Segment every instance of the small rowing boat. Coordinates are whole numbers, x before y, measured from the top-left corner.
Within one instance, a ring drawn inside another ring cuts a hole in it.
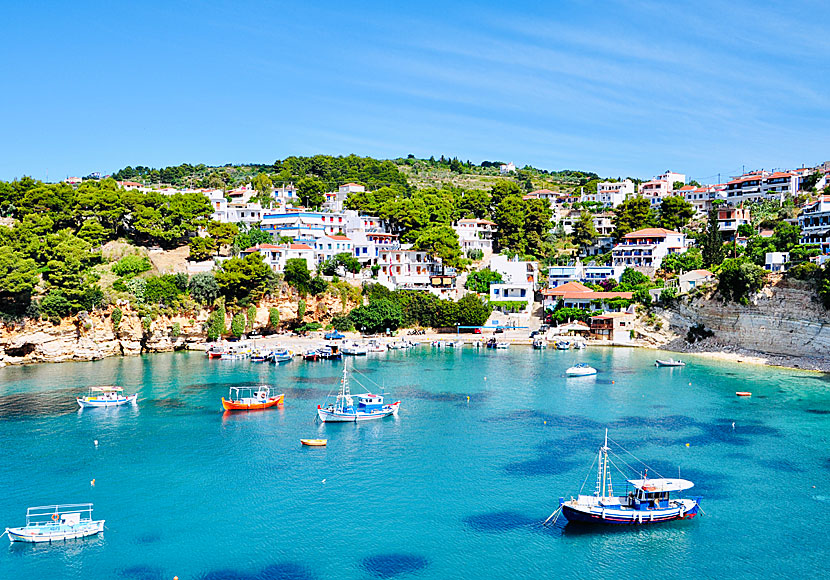
[[[227,411],[248,410],[260,410],[269,408],[275,406],[283,406],[284,394],[272,395],[269,386],[261,386],[255,389],[251,387],[231,387],[229,393],[229,399],[222,398],[222,402],[223,408]]]
[[[751,392],[739,391],[737,393],[736,391],[736,396],[743,397],[749,397],[753,394]]]
[[[655,362],[655,366],[660,367],[682,367],[686,366],[686,363],[680,360],[675,360],[672,358],[667,360],[663,360],[657,359]]]
[[[309,446],[327,446],[327,439],[300,439],[302,445]]]

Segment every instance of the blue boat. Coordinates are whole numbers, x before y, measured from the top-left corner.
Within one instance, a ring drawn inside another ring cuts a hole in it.
[[[605,442],[599,449],[597,460],[598,464],[597,482],[595,492],[591,495],[580,495],[567,501],[563,498],[559,499],[559,508],[551,516],[548,521],[556,515],[558,511],[570,522],[581,523],[622,525],[651,524],[681,519],[692,519],[698,514],[701,497],[683,498],[672,497],[673,494],[690,489],[694,484],[690,481],[678,478],[649,478],[646,470],[644,475],[637,479],[627,479],[623,496],[614,494],[610,471],[608,455],[609,451],[607,429]],[[618,456],[612,451],[623,465],[623,458]]]
[[[339,391],[334,401],[317,407],[317,414],[320,421],[325,422],[354,422],[379,419],[390,416],[397,416],[400,404],[400,400],[390,404],[384,404],[384,396],[370,393],[352,395],[349,385],[346,366],[344,372]],[[357,397],[357,406],[353,403]]]
[[[268,360],[276,364],[285,362],[289,362],[293,360],[293,352],[286,348],[282,347],[277,347],[268,354]]]

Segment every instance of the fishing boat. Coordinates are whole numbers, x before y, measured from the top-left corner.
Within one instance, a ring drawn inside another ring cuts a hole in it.
[[[228,346],[228,348],[221,355],[221,360],[242,360],[246,358],[251,354],[247,344],[241,343],[240,344]]]
[[[368,393],[356,395],[351,395],[347,370],[345,366],[339,392],[335,398],[334,402],[323,405],[318,405],[317,411],[318,417],[322,422],[354,422],[379,419],[393,415],[397,416],[400,401],[390,404],[385,404],[383,395],[379,395]],[[357,406],[353,401],[357,397]]]
[[[103,532],[105,520],[92,520],[92,503],[84,504],[69,504],[31,507],[27,509],[26,523],[24,527],[4,529],[11,542],[23,542],[34,543],[53,542],[86,537],[96,535]]]
[[[571,346],[570,342],[561,340],[555,343],[555,346],[557,350],[569,350]]]
[[[360,344],[356,342],[342,344],[341,351],[344,355],[357,356],[365,356],[368,352],[367,346]]]
[[[508,349],[510,345],[509,343],[500,341],[496,341],[495,346],[496,349]]]
[[[222,403],[224,410],[229,411],[246,410],[261,410],[276,406],[283,406],[284,394],[272,395],[270,387],[264,385],[257,387],[231,387],[229,391],[229,399],[222,398]]]
[[[309,446],[327,446],[327,439],[300,439],[302,445]]]
[[[251,362],[266,362],[268,359],[268,353],[261,349],[256,349],[251,353],[250,358]]]
[[[439,340],[434,340],[431,342],[431,346],[434,348],[442,348],[445,346],[443,342]]]
[[[533,349],[539,350],[546,349],[547,347],[547,343],[544,339],[538,338],[537,338],[533,340],[532,345]]]
[[[135,404],[137,401],[137,394],[127,395],[123,394],[123,388],[115,386],[94,386],[89,388],[88,394],[79,398],[75,399],[81,408],[106,407],[119,406],[129,404]]]
[[[210,359],[216,359],[220,358],[225,352],[225,346],[218,344],[212,344],[206,351],[207,357]]]
[[[304,360],[309,361],[315,361],[320,360],[320,353],[318,349],[311,349],[304,351],[302,356]]]
[[[565,370],[566,376],[588,376],[597,374],[597,370],[585,363],[578,363]]]
[[[611,473],[611,466],[616,467],[616,462],[610,461],[608,457],[609,451],[616,457],[621,465],[628,465],[629,457],[620,457],[608,447],[608,437],[606,429],[605,441],[599,449],[598,456],[594,461],[598,461],[596,488],[593,495],[581,495],[581,489],[577,497],[566,501],[563,497],[559,498],[559,509],[568,522],[623,525],[659,523],[679,519],[690,519],[698,514],[701,497],[685,498],[672,497],[672,494],[690,489],[694,484],[690,481],[678,478],[649,478],[647,465],[645,474],[638,478],[626,480],[624,494],[614,495]],[[549,520],[556,515],[556,510]]]
[[[586,348],[586,346],[584,342],[574,342],[573,347],[573,348],[577,350],[581,350]]]
[[[672,358],[667,360],[663,360],[657,359],[655,362],[655,366],[660,367],[682,367],[686,366],[686,363],[680,360],[675,360]]]
[[[388,348],[376,339],[370,339],[367,344],[367,348],[368,352],[375,352],[373,353],[381,352],[385,352]]]
[[[278,364],[284,362],[290,362],[293,358],[294,355],[293,352],[286,348],[282,347],[277,347],[269,353],[268,358],[272,363]]]
[[[318,348],[318,352],[321,359],[330,360],[338,360],[342,359],[342,353],[340,349],[339,345],[328,345]]]

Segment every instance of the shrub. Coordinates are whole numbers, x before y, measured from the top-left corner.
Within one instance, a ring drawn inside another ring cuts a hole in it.
[[[269,323],[270,327],[276,329],[279,323],[280,319],[279,310],[275,307],[271,307],[269,310]]]
[[[305,300],[301,299],[298,301],[297,312],[297,318],[298,320],[302,320],[305,314],[306,310],[306,304]]]
[[[72,305],[60,290],[52,290],[39,302],[39,310],[42,315],[50,319],[62,318],[72,313]]]
[[[651,305],[652,301],[651,295],[647,289],[643,288],[639,288],[633,291],[632,300],[641,304],[647,307]]]
[[[677,298],[677,290],[674,288],[664,288],[660,294],[660,302],[665,304],[669,304]]]
[[[819,266],[811,262],[804,262],[791,267],[788,271],[788,276],[800,280],[811,280],[815,279],[819,276],[820,270]]]
[[[117,276],[129,278],[151,269],[152,265],[148,258],[134,254],[131,254],[123,257],[112,266],[112,270]]]
[[[207,330],[207,336],[209,341],[214,341],[226,333],[225,324],[225,309],[223,305],[212,311],[206,322]]]
[[[352,310],[349,316],[356,328],[363,329],[371,333],[380,332],[387,329],[394,330],[400,326],[403,320],[403,313],[400,306],[396,303],[387,299],[381,299],[372,302],[367,306],[361,306]]]
[[[377,278],[379,272],[381,267],[379,265],[375,264],[376,265],[372,265],[371,269],[372,277]]]
[[[111,319],[112,325],[114,332],[117,332],[120,326],[120,323],[122,319],[123,313],[120,308],[115,308],[111,314]]]
[[[212,273],[206,272],[196,274],[188,281],[188,289],[192,298],[202,304],[210,304],[220,295],[220,290],[215,278]]]
[[[172,338],[176,339],[177,338],[181,335],[181,326],[179,322],[174,322],[171,329],[171,334]]]
[[[254,326],[257,312],[256,306],[250,305],[247,310],[247,322],[246,327],[248,331],[252,330]]]
[[[126,286],[128,291],[135,297],[138,302],[144,302],[145,293],[146,285],[146,280],[142,278],[134,278],[127,281]]]
[[[296,331],[300,333],[311,332],[320,330],[324,326],[320,323],[316,322],[311,322],[300,326],[296,328]]]
[[[748,304],[749,295],[761,289],[766,279],[767,274],[764,269],[751,262],[745,257],[725,259],[718,277],[718,290],[726,300],[733,300],[742,304]]]
[[[182,291],[178,284],[177,275],[168,275],[159,276],[152,276],[146,279],[143,301],[149,304],[164,304],[169,306],[175,304]]]
[[[351,319],[347,316],[339,315],[341,316],[334,316],[331,321],[331,325],[335,330],[343,332],[352,331],[354,330],[354,324]]]
[[[482,249],[471,249],[467,251],[467,257],[475,261],[483,259],[484,254]]]
[[[122,292],[128,292],[128,288],[123,279],[119,278],[113,282],[112,287],[114,290]]]
[[[149,315],[145,315],[141,320],[143,330],[148,333],[151,329],[152,319]]]
[[[465,289],[480,293],[488,293],[490,284],[503,282],[502,275],[498,272],[488,269],[485,269],[469,273],[467,280],[465,284]]]

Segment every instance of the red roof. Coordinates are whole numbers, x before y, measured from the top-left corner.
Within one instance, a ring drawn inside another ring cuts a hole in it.
[[[596,299],[609,299],[618,298],[631,299],[634,293],[630,292],[615,292],[593,291],[589,290],[582,292],[569,292],[564,295],[563,298],[572,300],[581,299],[595,300]]]
[[[265,250],[276,249],[283,249],[284,246],[270,244],[264,243],[266,244],[259,244],[258,246],[254,246],[243,250],[243,253],[248,253],[255,252],[261,249],[267,249]]]
[[[562,295],[569,292],[591,292],[592,290],[588,287],[578,282],[572,281],[551,289],[544,289],[542,292],[543,295]]]
[[[306,244],[297,243],[293,243],[289,245],[289,248],[295,250],[311,250],[312,248]]]
[[[693,274],[697,274],[701,276],[711,277],[715,275],[711,272],[705,269],[697,269],[689,272],[687,273]]]
[[[767,179],[785,177],[792,177],[792,174],[788,172],[774,172],[774,173],[768,176],[767,175]]]
[[[339,235],[330,235],[329,238],[335,240],[346,241],[350,241],[350,240],[347,236]]]
[[[124,186],[128,186],[139,187],[143,185],[140,183],[135,182],[131,181],[120,181],[122,182],[118,182],[122,187]]]
[[[657,237],[665,237],[672,234],[678,235],[682,233],[662,228],[647,228],[626,234],[623,238],[634,238]]]

